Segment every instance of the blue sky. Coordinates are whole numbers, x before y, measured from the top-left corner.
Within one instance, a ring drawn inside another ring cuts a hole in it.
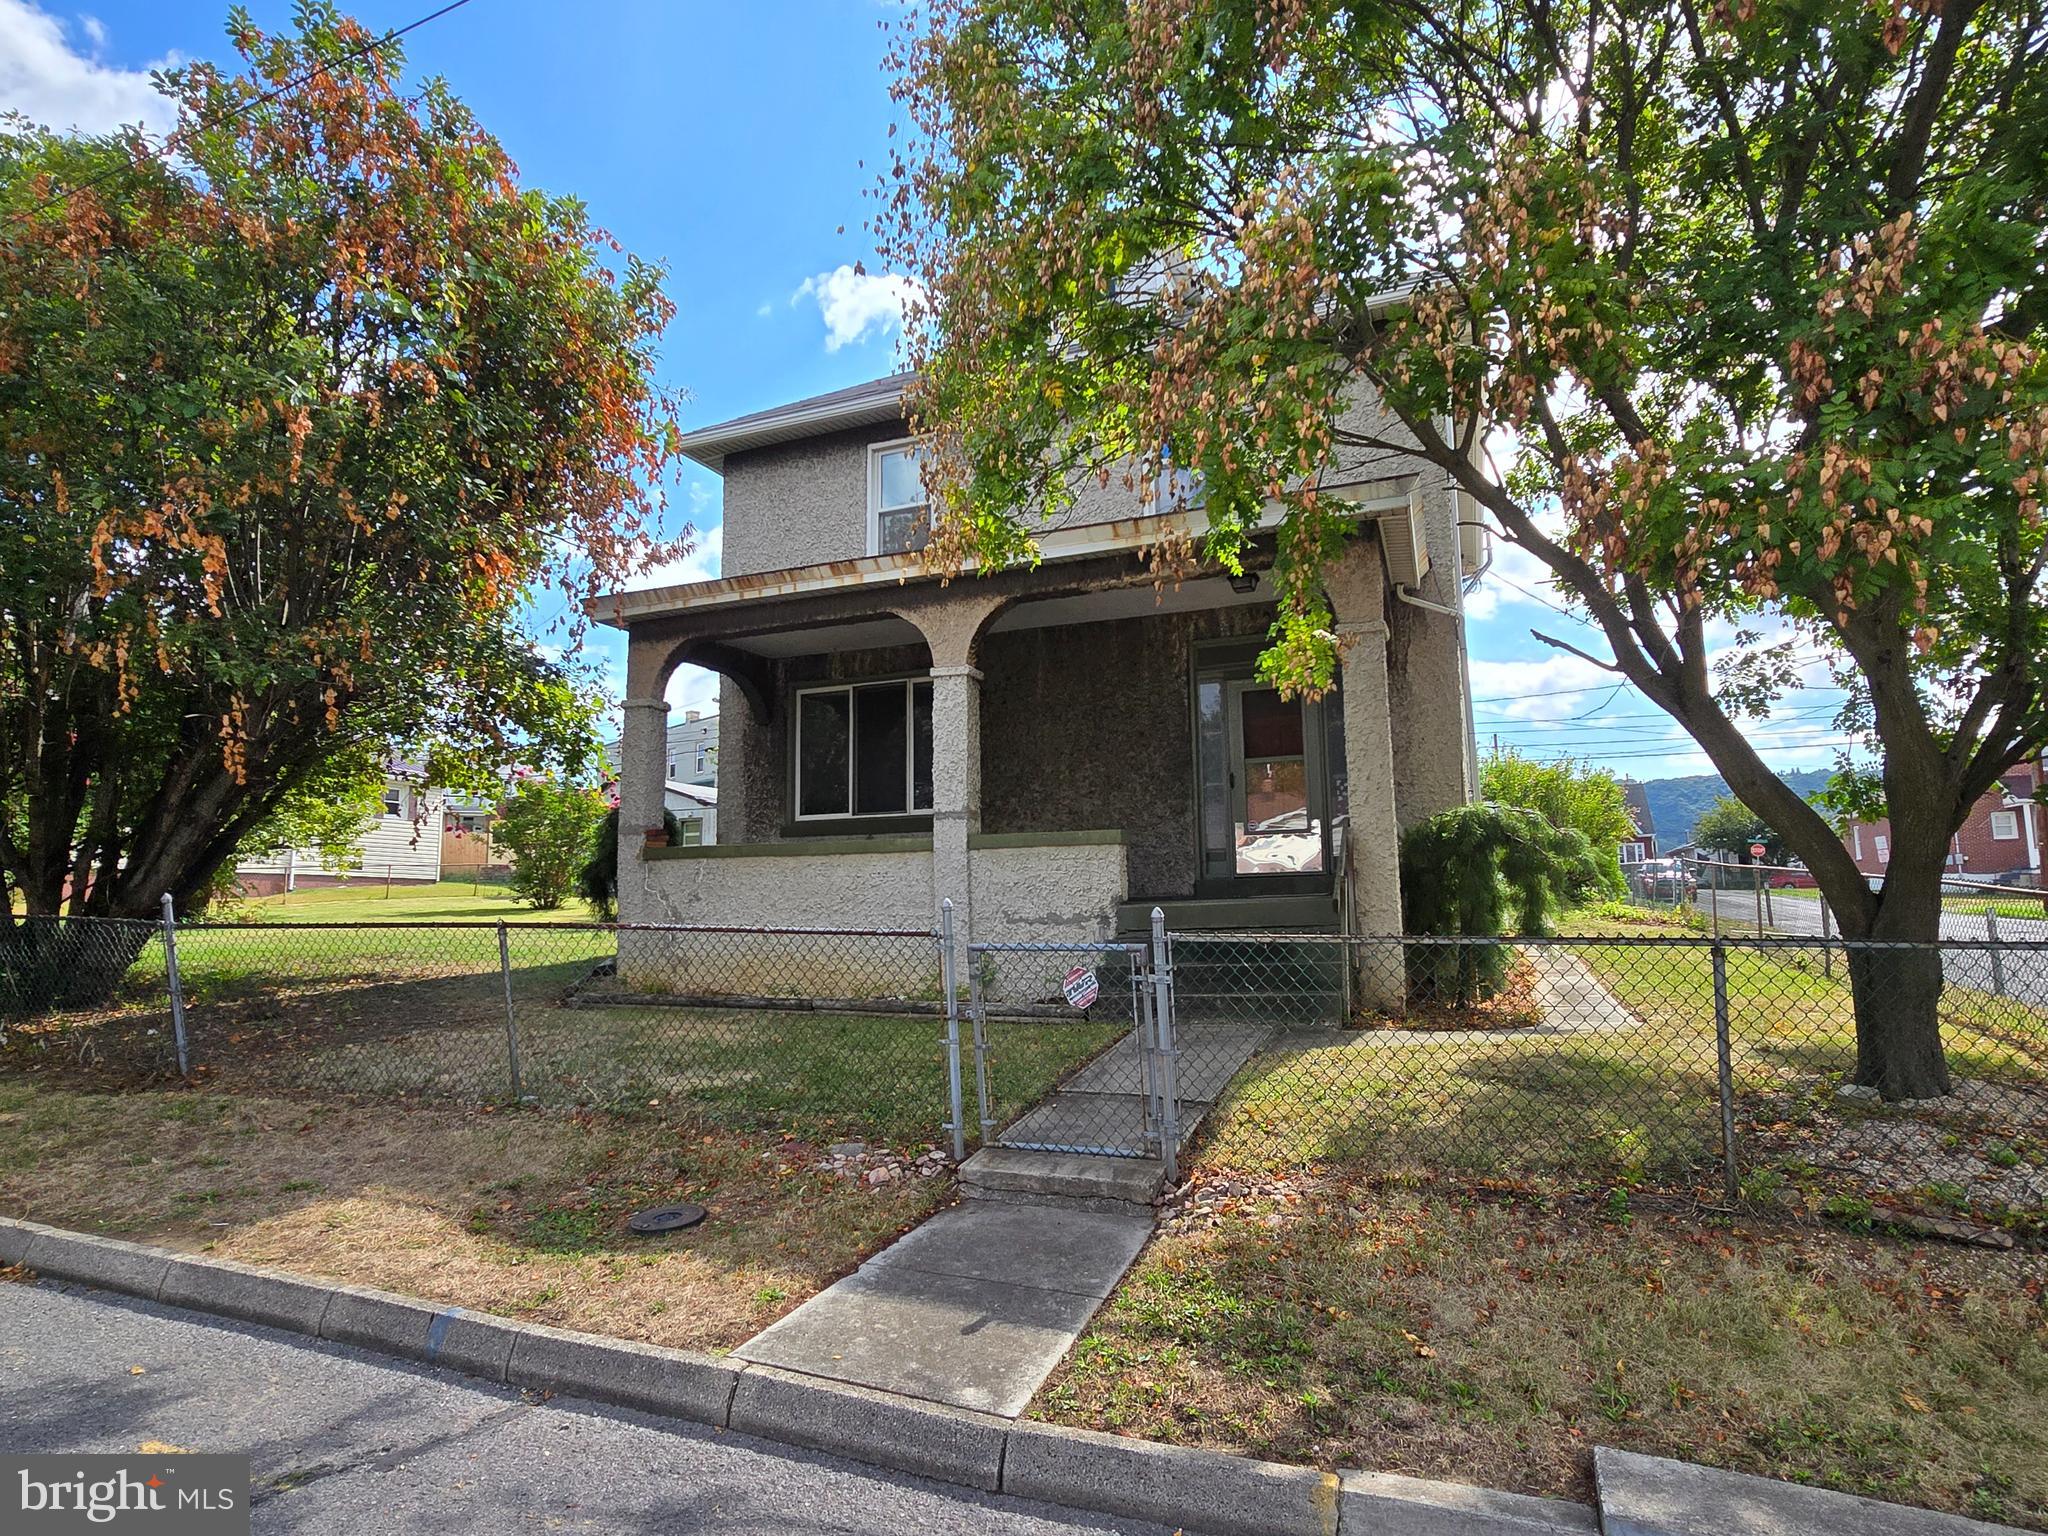
[[[474,0],[405,39],[411,71],[442,74],[512,154],[528,184],[578,195],[630,251],[667,264],[677,312],[663,350],[666,382],[686,392],[685,424],[694,426],[877,376],[895,367],[895,279],[878,267],[862,223],[890,121],[881,24],[898,14],[885,0],[614,0],[587,5],[531,0]],[[1601,654],[1597,633],[1558,609],[1535,563],[1506,549],[1471,603],[1470,648],[1481,749],[1495,737],[1534,756],[1580,755],[1640,778],[1710,771],[1677,726],[1609,674],[1532,639],[1532,626]],[[223,5],[162,0],[0,0],[0,103],[62,128],[164,118],[145,71],[166,59],[227,56]],[[1832,760],[1834,692],[1797,694],[1754,734],[1779,768],[1824,766]],[[669,487],[671,531],[693,523],[700,544],[681,568],[650,574],[649,583],[717,574],[721,493],[717,477],[686,464]],[[381,32],[436,10],[441,0],[355,0],[354,15]],[[679,676],[671,702],[697,708],[715,699],[707,676]],[[622,641],[602,630],[592,642],[615,681],[622,671]],[[290,4],[261,0],[248,6],[260,26],[283,27]]]

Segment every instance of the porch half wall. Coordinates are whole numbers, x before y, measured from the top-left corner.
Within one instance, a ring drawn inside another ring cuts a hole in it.
[[[712,928],[933,930],[936,900],[931,840],[915,835],[645,850],[621,896],[622,913],[630,923]],[[1089,943],[1110,938],[1128,877],[1123,836],[1116,831],[1042,834],[976,834],[968,845],[973,941],[995,943]],[[787,958],[787,974],[753,976],[737,987],[735,946],[656,934],[625,934],[619,947],[622,981],[633,990],[711,993],[745,990],[767,995],[803,993],[853,998],[894,993],[901,981],[863,966],[858,944],[779,941],[756,945],[771,970]]]

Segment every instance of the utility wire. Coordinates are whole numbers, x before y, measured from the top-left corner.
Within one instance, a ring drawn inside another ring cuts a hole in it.
[[[388,44],[468,4],[471,0],[452,0],[438,9],[403,26],[393,29],[332,61],[327,61],[252,99],[229,115],[227,121],[232,122],[327,73],[336,65],[349,63],[379,50]],[[131,162],[117,162],[100,173],[62,191],[35,207],[12,216],[10,224],[25,224],[76,195],[101,184],[130,167]],[[171,147],[168,138],[160,154]]]

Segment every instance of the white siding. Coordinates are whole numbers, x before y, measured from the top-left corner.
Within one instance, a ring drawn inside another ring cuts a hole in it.
[[[361,860],[340,871],[328,871],[322,864],[318,850],[308,848],[296,850],[289,863],[301,875],[347,873],[368,879],[434,882],[441,874],[441,831],[443,790],[404,791],[404,814],[380,816],[366,825]],[[269,857],[239,861],[236,867],[238,874],[283,873],[289,865],[283,850]]]

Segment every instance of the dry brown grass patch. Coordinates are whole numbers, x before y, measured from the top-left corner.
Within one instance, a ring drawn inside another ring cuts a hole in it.
[[[779,1316],[930,1212],[949,1192],[946,1180],[910,1180],[872,1190],[815,1174],[816,1148],[770,1136],[705,1132],[694,1124],[549,1113],[320,1105],[209,1092],[92,1093],[0,1079],[0,1212],[392,1290],[522,1318],[682,1347],[728,1348]],[[631,1210],[674,1198],[701,1201],[713,1214],[693,1231],[644,1240],[622,1230]]]

